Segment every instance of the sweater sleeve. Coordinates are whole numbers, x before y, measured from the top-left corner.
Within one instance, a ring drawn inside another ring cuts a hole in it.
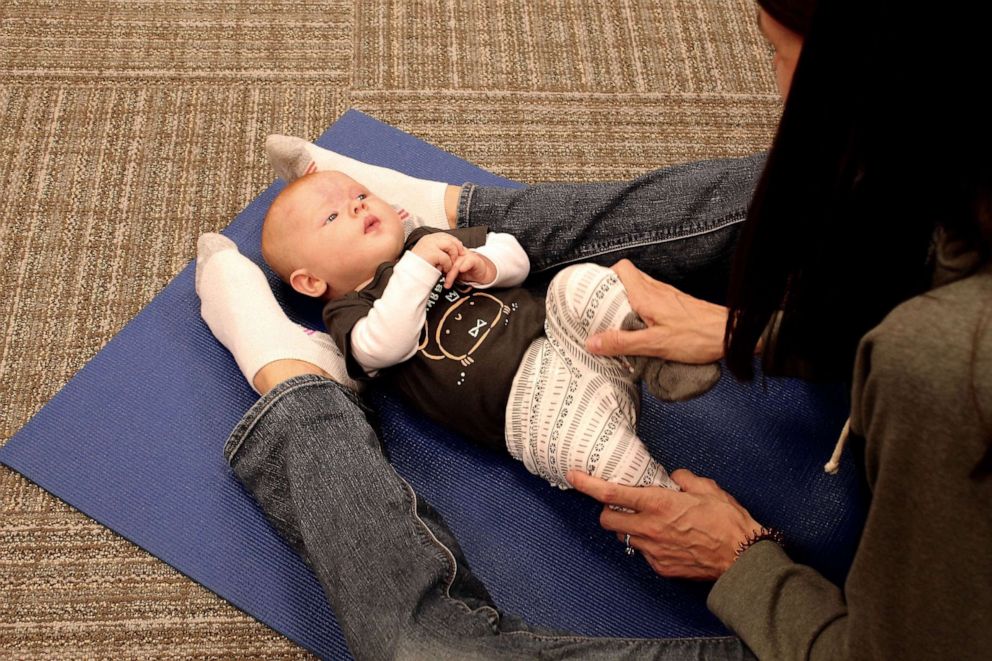
[[[992,332],[986,302],[992,300],[991,272],[954,282],[902,303],[862,339],[854,365],[850,433],[864,440],[864,471],[872,494],[865,524],[843,591],[810,568],[794,563],[772,542],[760,542],[745,552],[715,584],[707,602],[712,611],[742,638],[761,659],[821,659],[986,658],[992,645],[992,519],[988,515],[992,494],[992,480],[975,473],[989,447],[988,427],[981,412],[992,410]]]
[[[707,604],[711,611],[743,640],[760,659],[838,659],[847,657],[847,608],[842,591],[810,567],[794,563],[776,543],[765,541],[756,544],[746,551],[716,583],[710,593]]]
[[[427,262],[411,252],[406,252],[396,265],[381,298],[374,303],[367,316],[359,320],[354,326],[350,334],[352,354],[360,366],[371,376],[379,370],[405,361],[415,353],[420,335],[426,319],[426,306],[429,295],[441,273]]]

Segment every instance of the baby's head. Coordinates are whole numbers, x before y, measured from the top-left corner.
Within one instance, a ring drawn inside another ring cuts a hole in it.
[[[404,242],[403,224],[397,211],[358,182],[340,172],[324,171],[307,175],[289,184],[275,199],[265,217],[262,233],[262,256],[278,276],[302,294],[326,300],[341,297],[369,280],[381,263],[397,259],[402,253]]]

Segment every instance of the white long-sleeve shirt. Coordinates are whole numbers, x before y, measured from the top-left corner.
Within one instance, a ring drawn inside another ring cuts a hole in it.
[[[416,352],[421,332],[425,322],[428,304],[442,272],[408,249],[394,266],[393,273],[380,299],[375,302],[368,315],[357,322],[351,332],[351,347],[354,358],[369,376],[374,376],[379,370],[408,360]],[[496,267],[496,276],[491,283],[465,282],[476,289],[517,286],[523,282],[529,273],[529,258],[514,236],[503,233],[487,233],[485,245],[473,250],[488,258]]]

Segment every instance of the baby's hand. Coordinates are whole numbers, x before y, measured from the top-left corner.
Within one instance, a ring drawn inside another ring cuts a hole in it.
[[[448,273],[457,259],[466,253],[464,246],[458,239],[451,235],[443,232],[437,232],[429,234],[418,240],[411,251],[444,273]]]
[[[485,285],[491,284],[497,276],[497,269],[491,260],[480,253],[469,250],[463,255],[457,258],[445,277],[445,287],[450,289],[456,280],[466,282],[473,282]]]

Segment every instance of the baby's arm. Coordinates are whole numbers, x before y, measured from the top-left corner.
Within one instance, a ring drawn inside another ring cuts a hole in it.
[[[453,247],[445,242],[451,236],[444,233],[426,235],[411,251],[407,251],[396,265],[381,298],[375,302],[368,315],[357,322],[351,332],[352,355],[369,376],[374,376],[378,370],[403,362],[415,354],[426,317],[427,302],[442,271],[450,273],[466,251],[455,238]],[[495,269],[495,275],[488,283],[466,282],[477,288],[516,286],[523,282],[529,272],[529,259],[517,240],[511,235],[503,233],[488,233],[486,244],[474,250],[491,262]]]
[[[504,233],[487,233],[486,244],[471,251],[483,256],[495,267],[495,275],[487,282],[475,281],[470,278],[484,271],[480,269],[472,271],[465,269],[465,273],[460,273],[457,279],[479,289],[494,287],[510,287],[519,285],[524,281],[529,273],[529,258],[514,236]],[[452,268],[461,271],[459,263],[464,258],[460,258]]]
[[[410,358],[415,353],[426,318],[426,307],[428,299],[439,278],[439,270],[420,257],[408,251],[398,261],[381,298],[375,302],[369,313],[355,324],[350,333],[352,355],[369,376],[374,376],[378,370],[400,363]]]

